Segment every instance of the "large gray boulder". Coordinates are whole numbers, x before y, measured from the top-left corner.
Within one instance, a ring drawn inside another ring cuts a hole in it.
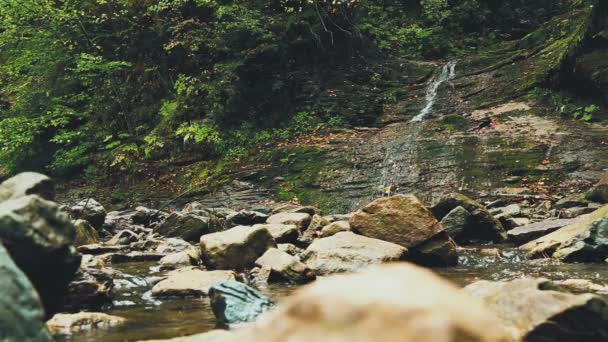
[[[432,213],[426,208],[422,202],[412,195],[398,195],[373,201],[360,210],[353,214],[349,221],[352,231],[361,235],[397,244],[407,248],[418,263],[437,266],[453,265],[457,263],[457,256],[456,247]],[[431,249],[427,244],[433,241]]]
[[[104,224],[107,213],[106,209],[98,202],[91,198],[82,200],[75,205],[70,208],[70,213],[73,218],[78,219],[83,219],[89,222],[94,227],[97,229],[101,229]]]
[[[308,265],[318,275],[323,275],[341,272],[354,272],[371,265],[402,260],[406,256],[407,250],[406,248],[396,244],[355,234],[351,232],[341,232],[329,237],[315,240],[305,251],[302,256],[302,261]]]
[[[75,230],[66,213],[60,212],[58,205],[34,195],[30,195],[0,203],[0,240],[9,252],[15,262],[28,277],[39,293],[47,315],[53,315],[60,305],[68,286],[80,264],[80,257],[74,246]]]
[[[557,259],[567,262],[571,262],[580,261],[584,262],[603,261],[608,257],[608,205],[577,219],[573,223],[525,244],[519,247],[527,252],[530,257],[537,258],[550,256]]]
[[[468,294],[481,300],[486,304],[487,308],[493,311],[510,333],[512,340],[527,341],[608,341],[608,303],[600,297],[592,294],[573,294],[564,292],[556,285],[546,279],[519,279],[505,282],[480,281],[467,286],[464,290]]]
[[[201,254],[203,263],[207,266],[213,269],[235,269],[239,270],[251,266],[262,255],[270,248],[276,247],[276,243],[268,230],[262,226],[253,227],[245,226],[238,226],[225,231],[203,235],[200,239]]]
[[[197,241],[201,236],[212,232],[210,229],[210,217],[191,213],[179,212],[173,212],[158,226],[153,231],[167,237],[181,238],[187,241]]]
[[[36,342],[53,341],[45,327],[44,321],[45,315],[39,296],[29,280],[17,266],[13,261],[5,248],[0,243],[0,341],[13,342],[31,341]]]
[[[461,207],[471,214],[467,216],[465,224],[462,228],[457,230],[450,228],[452,232],[451,236],[460,244],[484,242],[504,242],[507,238],[506,232],[500,221],[493,217],[490,213],[484,206],[462,194],[452,193],[440,199],[441,200],[430,209],[437,219],[442,220],[456,208]]]
[[[179,270],[171,272],[169,276],[155,285],[151,291],[151,295],[158,297],[175,297],[198,296],[204,296],[208,295],[210,287],[231,280],[236,281],[236,273],[232,271],[224,271],[220,270],[214,271],[204,271],[195,268],[191,269]]]
[[[43,198],[50,200],[54,200],[54,182],[48,176],[34,172],[24,172],[6,180],[0,184],[0,202],[30,195],[38,195]]]

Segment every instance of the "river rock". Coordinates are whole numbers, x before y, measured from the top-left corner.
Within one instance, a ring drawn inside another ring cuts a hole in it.
[[[313,240],[319,236],[321,228],[330,223],[328,221],[319,215],[313,215],[307,228],[301,234],[296,242],[297,245],[305,249]]]
[[[189,241],[197,241],[202,235],[210,233],[210,218],[191,213],[173,212],[158,226],[153,231],[167,237],[180,238]]]
[[[578,195],[566,196],[555,203],[555,208],[560,209],[566,209],[574,207],[584,207],[588,206],[589,202],[590,201],[584,197],[586,196],[578,194],[580,195]]]
[[[575,221],[571,219],[559,219],[557,220],[548,220],[534,223],[515,228],[508,231],[509,240],[517,244],[522,244],[548,234],[570,224],[571,224]]]
[[[392,243],[355,234],[351,232],[341,232],[329,237],[315,240],[305,251],[302,256],[302,261],[308,265],[318,275],[323,275],[340,272],[354,272],[370,265],[401,260],[406,256],[407,250],[405,247]]]
[[[608,173],[605,173],[598,183],[585,195],[589,200],[602,203],[608,203]]]
[[[133,242],[135,242],[139,240],[140,236],[136,233],[131,230],[125,229],[117,233],[109,240],[104,244],[109,245],[127,245]]]
[[[208,295],[210,287],[231,280],[236,280],[236,273],[232,271],[204,271],[197,269],[191,269],[183,271],[179,270],[173,273],[166,279],[159,282],[153,287],[151,292],[154,297],[173,297],[177,296],[181,297],[190,296],[204,296]]]
[[[311,206],[305,206],[290,204],[285,204],[275,208],[272,210],[272,214],[285,213],[306,213],[310,215],[311,216],[318,214],[319,214],[319,209],[315,207]]]
[[[430,209],[438,219],[443,219],[446,215],[459,206],[467,210],[472,215],[468,218],[466,228],[456,238],[457,243],[480,242],[501,242],[506,240],[507,236],[502,224],[495,218],[479,203],[461,194],[453,193],[444,197],[435,205]]]
[[[261,224],[257,225],[254,225],[254,227],[262,227],[267,229],[271,234],[274,239],[278,243],[292,243],[296,242],[300,234],[299,228],[295,225],[287,224]]]
[[[596,210],[596,208],[588,207],[572,207],[561,211],[560,216],[560,217],[565,218],[575,218],[592,212]]]
[[[465,287],[464,291],[476,298],[483,300],[487,307],[497,315],[509,332],[513,340],[534,341],[608,341],[608,303],[600,297],[589,294],[572,294],[559,291],[559,287],[547,280],[541,279],[518,279],[504,282],[479,281]]]
[[[530,257],[536,258],[548,256],[567,262],[580,261],[604,261],[608,256],[608,206],[604,206],[590,214],[581,217],[577,219],[571,224],[523,245],[520,248],[526,251]]]
[[[437,261],[440,266],[453,264],[458,261],[452,257],[448,259],[442,259],[446,255],[456,255],[456,248],[447,234],[445,234],[442,226],[422,202],[412,195],[398,195],[393,197],[382,198],[374,201],[355,213],[351,218],[349,223],[353,231],[364,236],[397,244],[409,249],[411,254],[417,254],[417,261],[432,263]],[[433,240],[433,249],[424,244]],[[447,248],[445,250],[438,247]]]
[[[51,319],[47,321],[47,325],[53,334],[69,334],[72,332],[80,330],[87,330],[97,328],[107,328],[124,324],[127,320],[121,317],[97,312],[80,312],[71,314],[63,313],[55,314]]]
[[[303,230],[307,229],[310,223],[312,218],[310,214],[305,213],[301,213],[295,212],[296,213],[286,212],[280,212],[272,215],[267,219],[266,223],[273,224],[296,225],[299,230]]]
[[[441,224],[446,232],[454,239],[458,242],[458,237],[463,235],[463,233],[467,227],[469,220],[472,214],[460,205],[452,210],[441,220]]]
[[[161,240],[159,245],[155,248],[155,252],[162,254],[167,254],[179,252],[187,250],[193,246],[188,242],[179,238],[168,238]]]
[[[59,207],[53,202],[45,200],[35,194],[0,203],[0,239],[12,257],[15,262],[28,277],[39,293],[47,315],[53,315],[60,305],[68,284],[73,278],[80,264],[80,257],[73,245],[75,236],[74,226],[65,213],[59,211]]]
[[[235,332],[237,336],[231,341],[272,342],[295,341],[427,341],[439,342],[462,341],[509,341],[497,318],[478,301],[462,293],[457,287],[428,270],[409,264],[401,264],[372,268],[360,273],[328,277],[317,281],[298,290],[277,308],[251,325]]]
[[[93,226],[97,229],[100,229],[104,224],[107,213],[106,209],[98,202],[91,198],[82,200],[75,205],[71,207],[70,212],[73,218],[78,219],[83,219],[88,221]]]
[[[173,269],[178,268],[184,266],[188,266],[192,265],[195,266],[200,264],[200,249],[191,248],[190,249],[183,251],[170,254],[165,256],[159,260],[159,264],[162,269]]]
[[[269,248],[262,256],[256,260],[255,264],[263,268],[267,268],[271,270],[268,280],[270,282],[285,281],[297,283],[303,283],[311,281],[315,279],[315,273],[305,264],[301,262],[299,258],[286,253],[276,248]]]
[[[112,290],[114,286],[114,281],[115,272],[109,268],[103,267],[81,267],[78,271],[73,281],[69,283],[67,292],[63,303],[64,307],[74,310],[80,310],[84,309],[95,310],[100,310],[103,306],[112,302]]]
[[[335,221],[327,225],[322,228],[320,233],[322,238],[323,237],[328,237],[336,234],[340,232],[351,231],[351,229],[350,225],[348,221]]]
[[[0,202],[30,195],[37,195],[45,199],[50,200],[54,200],[54,182],[48,176],[34,172],[23,172],[6,180],[0,184]]]
[[[286,243],[284,244],[277,244],[277,248],[281,251],[293,256],[296,256],[303,252],[304,250],[300,248],[293,244]]]
[[[272,247],[276,247],[276,243],[269,231],[265,228],[260,226],[256,227],[238,226],[222,232],[215,233],[204,235],[200,238],[200,243],[203,263],[207,266],[214,269],[242,269],[252,265],[268,249]]]
[[[260,212],[252,211],[241,210],[241,211],[231,214],[226,217],[227,224],[231,227],[241,225],[252,225],[265,223],[269,216]]]
[[[78,247],[84,245],[95,244],[99,242],[99,234],[95,229],[88,221],[79,219],[73,222],[75,231],[74,245]]]
[[[29,280],[13,261],[4,247],[0,244],[0,340],[8,342],[18,342],[25,341],[42,342],[53,341],[44,325],[45,313],[38,294]]]
[[[274,307],[274,303],[266,297],[256,290],[242,283],[234,281],[229,281],[211,287],[209,291],[209,295],[213,312],[220,326],[233,326],[248,322],[255,320],[258,316],[266,312]]]

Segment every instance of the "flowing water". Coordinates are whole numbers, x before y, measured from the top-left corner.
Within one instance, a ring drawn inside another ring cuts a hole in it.
[[[434,104],[436,99],[439,87],[445,82],[454,79],[455,74],[456,61],[450,61],[443,66],[441,73],[434,78],[429,86],[426,91],[426,103],[425,107],[421,110],[419,114],[415,116],[412,120],[414,122],[418,122],[423,121],[424,118],[431,113]]]
[[[115,342],[134,341],[146,339],[163,339],[194,334],[211,330],[216,327],[216,322],[207,298],[171,298],[159,300],[153,299],[149,296],[151,276],[158,275],[156,263],[140,262],[115,265],[115,268],[124,274],[116,283],[114,303],[103,310],[107,313],[124,317],[129,320],[124,326],[106,329],[94,329],[57,337],[57,341],[102,341]],[[599,284],[608,284],[608,268],[603,264],[563,264],[552,261],[535,261],[527,260],[523,253],[509,246],[480,246],[475,248],[461,249],[459,266],[447,268],[436,268],[436,272],[459,285],[464,286],[478,280],[508,280],[521,277],[541,277],[554,280],[575,279],[587,279]],[[297,286],[277,285],[260,285],[259,290],[274,300],[279,301],[293,292]]]

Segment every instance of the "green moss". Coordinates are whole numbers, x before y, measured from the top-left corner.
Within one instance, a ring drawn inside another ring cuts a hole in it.
[[[440,126],[447,130],[451,132],[459,132],[467,130],[469,126],[468,122],[465,118],[460,115],[453,114],[442,117],[441,121]]]

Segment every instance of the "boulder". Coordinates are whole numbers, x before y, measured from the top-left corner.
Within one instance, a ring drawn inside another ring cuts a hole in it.
[[[159,260],[159,264],[161,267],[161,269],[173,269],[178,268],[184,266],[188,266],[192,265],[195,266],[200,264],[200,250],[198,249],[192,248],[187,250],[170,254],[165,256]]]
[[[603,203],[608,203],[608,173],[605,173],[597,184],[586,194],[586,198],[592,201]]]
[[[458,206],[452,210],[441,220],[441,224],[448,235],[457,241],[458,241],[458,237],[462,236],[469,222],[470,216],[471,218],[471,213],[461,206]]]
[[[0,202],[30,195],[37,195],[48,200],[53,200],[55,195],[54,188],[54,182],[48,176],[34,172],[23,172],[6,180],[0,184]]]
[[[162,254],[167,254],[174,253],[190,249],[193,246],[185,240],[178,238],[168,238],[161,240],[159,245],[155,248],[155,252]]]
[[[70,314],[65,313],[55,314],[51,319],[47,321],[47,326],[53,334],[64,334],[68,335],[72,332],[82,330],[87,330],[97,328],[107,328],[121,325],[125,323],[126,319],[120,317],[97,312],[81,312]]]
[[[305,264],[301,262],[299,258],[286,253],[276,248],[269,248],[262,256],[256,260],[255,264],[260,267],[270,269],[269,282],[284,281],[299,283],[303,283],[311,281],[315,279],[315,273]]]
[[[319,236],[321,228],[325,226],[330,223],[322,217],[318,215],[313,215],[307,228],[301,234],[296,242],[297,245],[303,248],[307,247],[313,240]]]
[[[307,229],[311,221],[312,217],[310,214],[304,213],[296,213],[283,212],[271,215],[267,220],[266,223],[273,224],[296,225],[299,230],[303,230]]]
[[[114,286],[114,272],[110,269],[103,267],[81,267],[78,271],[74,280],[69,283],[67,292],[63,303],[63,307],[73,310],[80,310],[84,309],[93,310],[100,310],[103,306],[112,302],[112,297],[111,293]]]
[[[455,258],[442,259],[445,255],[456,255],[456,247],[451,241],[448,235],[444,233],[443,227],[421,201],[411,195],[398,195],[393,197],[382,198],[374,201],[355,213],[351,218],[349,222],[353,231],[364,236],[397,244],[409,249],[412,255],[417,254],[416,260],[433,265],[452,265],[458,262]],[[433,248],[428,248],[428,243],[432,241]]]
[[[303,252],[303,249],[302,249],[298,247],[293,244],[287,244],[277,244],[277,248],[282,251],[290,255],[296,256]]]
[[[299,228],[295,225],[285,224],[261,224],[257,225],[254,225],[254,227],[262,227],[267,229],[277,243],[292,243],[296,242],[300,234]]]
[[[189,269],[185,270],[178,270],[170,274],[168,278],[159,282],[153,287],[151,292],[154,297],[175,297],[198,296],[205,296],[209,294],[210,287],[231,280],[236,280],[236,273],[232,271],[204,271],[197,269]]]
[[[209,291],[209,295],[212,309],[219,325],[224,326],[233,326],[252,321],[260,315],[274,307],[274,303],[266,297],[256,290],[242,283],[234,281],[229,281],[218,285],[212,286]]]
[[[355,234],[351,232],[341,232],[329,237],[315,240],[305,251],[302,256],[302,261],[308,265],[318,275],[323,275],[340,272],[354,272],[370,265],[401,260],[406,256],[407,249],[396,244]]]
[[[559,291],[559,287],[547,280],[541,279],[518,279],[504,282],[479,281],[465,287],[464,291],[472,296],[484,301],[487,307],[494,312],[508,330],[512,340],[525,341],[608,341],[608,303],[603,299],[597,296],[589,294],[572,294]]]
[[[139,240],[139,234],[136,233],[131,230],[126,229],[120,231],[114,235],[111,239],[106,242],[105,244],[110,246],[115,245],[127,245],[131,243],[135,242]]]
[[[13,261],[4,247],[0,243],[0,340],[10,342],[32,341],[35,342],[50,342],[52,339],[45,327],[44,323],[45,313],[38,294],[29,280]]]
[[[555,208],[560,209],[566,209],[574,207],[586,207],[590,203],[588,199],[587,198],[586,200],[585,195],[578,194],[580,195],[577,195],[567,196],[559,200],[555,203]]]
[[[502,224],[495,218],[479,203],[461,194],[453,193],[444,197],[435,205],[431,209],[432,213],[439,219],[443,219],[446,215],[459,206],[467,210],[472,215],[468,218],[466,226],[458,236],[454,236],[456,242],[461,243],[492,242],[501,242],[506,240],[507,236]]]
[[[212,232],[210,228],[210,218],[191,213],[173,212],[159,225],[153,231],[166,237],[179,238],[189,241],[197,241],[201,236]]]
[[[350,225],[348,221],[335,221],[327,225],[322,228],[320,233],[322,238],[323,237],[328,237],[336,234],[340,232],[351,231],[351,229]]]
[[[95,229],[88,221],[79,219],[73,222],[75,230],[74,244],[76,247],[84,245],[94,244],[99,243],[99,234]]]
[[[207,266],[214,269],[242,269],[252,265],[266,250],[277,246],[270,232],[265,228],[260,226],[256,227],[238,226],[222,232],[215,233],[204,235],[200,238],[200,243],[203,263]]]
[[[508,235],[509,241],[513,242],[517,244],[522,244],[548,234],[557,230],[574,222],[574,220],[570,219],[559,219],[555,220],[549,220],[538,222],[523,226],[517,227],[508,231]]]
[[[265,223],[269,216],[260,212],[252,211],[241,210],[241,211],[231,214],[226,217],[227,224],[231,227],[241,225],[252,225]]]
[[[497,318],[478,301],[467,296],[454,285],[444,280],[430,271],[411,264],[401,264],[373,268],[360,273],[330,277],[319,280],[298,290],[277,308],[251,325],[235,332],[237,336],[232,341],[270,342],[295,341],[403,341],[407,342],[422,341],[444,342],[459,341],[481,341],[492,342],[509,341]]]
[[[567,262],[580,261],[604,261],[608,256],[608,206],[604,206],[590,214],[581,217],[577,219],[571,224],[523,245],[519,248],[526,251],[530,257],[537,258],[548,256]]]
[[[53,202],[47,201],[36,195],[30,195],[0,203],[0,240],[4,245],[17,265],[28,277],[38,292],[44,306],[46,314],[50,316],[56,312],[67,289],[68,284],[73,278],[80,264],[80,257],[73,245],[75,236],[74,226],[65,213],[59,211],[59,207]]]
[[[596,210],[596,208],[590,207],[573,207],[562,210],[560,214],[560,217],[565,218],[576,218],[583,215],[590,213]]]
[[[107,213],[106,209],[98,202],[91,198],[80,201],[76,205],[71,207],[70,210],[71,216],[75,219],[83,219],[88,221],[93,226],[97,229],[101,229],[104,224]]]

